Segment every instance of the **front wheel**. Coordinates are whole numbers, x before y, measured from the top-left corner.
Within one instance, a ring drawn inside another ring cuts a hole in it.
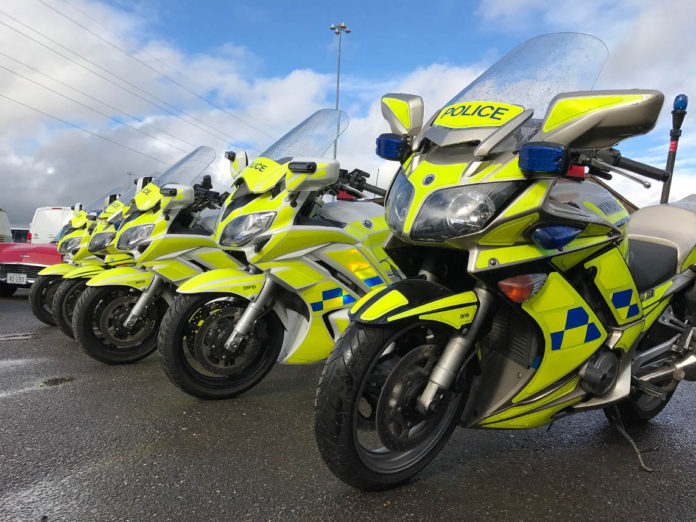
[[[351,486],[364,490],[382,490],[397,486],[407,481],[429,463],[443,447],[460,419],[465,403],[466,390],[446,392],[428,413],[421,413],[416,406],[447,337],[427,323],[404,327],[374,326],[352,323],[339,341],[326,363],[318,387],[315,406],[315,435],[322,459],[337,477]],[[467,389],[471,379],[466,379]]]
[[[59,284],[63,281],[62,276],[53,275],[38,276],[30,288],[29,297],[29,301],[32,312],[40,321],[50,326],[55,326],[56,324],[52,314],[52,303],[55,292]]]
[[[148,305],[133,327],[125,327],[124,322],[142,293],[129,287],[112,286],[87,287],[77,301],[73,314],[72,327],[76,340],[80,343],[83,350],[91,357],[101,362],[112,365],[133,363],[151,354],[157,347],[157,331],[166,310],[166,302],[162,299],[158,299]]]
[[[186,393],[205,399],[224,399],[234,397],[250,389],[263,379],[273,366],[279,355],[283,339],[283,326],[275,313],[269,311],[255,321],[250,333],[233,352],[224,350],[224,345],[249,302],[241,298],[213,295],[182,295],[178,296],[165,316],[159,333],[158,346],[162,366],[169,379]]]
[[[52,302],[52,315],[57,325],[64,334],[71,338],[74,338],[72,327],[72,322],[73,312],[77,301],[86,288],[86,279],[64,279],[57,287]]]

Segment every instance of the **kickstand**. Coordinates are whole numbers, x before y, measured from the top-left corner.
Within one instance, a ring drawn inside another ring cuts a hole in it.
[[[652,472],[655,470],[646,465],[642,457],[642,453],[632,438],[627,432],[625,428],[619,411],[617,405],[612,405],[606,409],[610,423],[622,436],[623,438],[627,440],[632,447],[638,459],[642,469],[647,472]]]

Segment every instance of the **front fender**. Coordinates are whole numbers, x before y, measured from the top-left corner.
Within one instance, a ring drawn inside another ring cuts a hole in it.
[[[447,288],[439,284],[419,279],[406,279],[369,293],[356,303],[350,311],[350,316],[353,321],[369,324],[391,324],[397,322],[417,319],[440,322],[458,329],[472,322],[478,307],[478,299],[474,291],[470,291],[454,294]]]
[[[211,292],[216,293],[236,294],[248,299],[250,299],[259,293],[265,281],[266,277],[263,273],[257,274],[253,274],[237,269],[227,268],[208,271],[193,277],[182,284],[178,287],[177,291],[184,294],[205,293]]]
[[[64,276],[77,268],[74,264],[66,263],[59,263],[47,267],[38,272],[38,276],[51,275]]]
[[[127,286],[132,287],[143,292],[148,287],[154,278],[154,274],[140,268],[134,267],[121,267],[103,271],[88,281],[87,286]]]
[[[74,269],[63,276],[65,279],[86,278],[90,278],[102,272],[106,270],[103,266],[95,265],[85,265]]]

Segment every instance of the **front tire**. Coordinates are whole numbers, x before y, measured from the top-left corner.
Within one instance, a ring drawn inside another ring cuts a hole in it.
[[[254,323],[252,332],[231,357],[219,349],[229,335],[249,302],[241,298],[216,295],[180,294],[165,316],[159,333],[158,346],[161,363],[166,374],[173,383],[188,394],[205,399],[225,399],[237,396],[252,388],[266,376],[277,360],[282,346],[283,336],[282,324],[275,313],[267,312]]]
[[[371,491],[393,488],[406,482],[428,464],[441,450],[459,421],[466,402],[465,398],[471,379],[466,379],[466,390],[452,391],[445,394],[433,412],[420,415],[415,405],[427,382],[431,369],[439,357],[445,335],[436,340],[437,335],[425,324],[402,327],[376,326],[353,323],[339,340],[326,363],[318,385],[315,407],[315,436],[321,456],[329,468],[339,479],[356,488]]]
[[[52,302],[58,285],[63,281],[62,276],[54,275],[44,275],[37,278],[30,288],[29,297],[29,301],[32,313],[42,322],[50,326],[55,326],[56,324],[52,314]]]
[[[72,327],[75,337],[87,355],[101,362],[113,365],[134,363],[150,355],[157,348],[157,332],[166,308],[166,303],[161,298],[147,306],[141,317],[132,328],[123,327],[123,322],[139,297],[141,293],[129,287],[112,286],[87,287],[78,300],[73,313]]]
[[[72,321],[73,313],[77,301],[86,288],[86,279],[65,279],[58,285],[52,300],[52,315],[57,325],[64,334],[73,339]]]

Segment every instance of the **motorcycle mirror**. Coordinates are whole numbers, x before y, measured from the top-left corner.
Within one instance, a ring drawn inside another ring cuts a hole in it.
[[[116,194],[111,194],[106,197],[104,203],[104,208],[108,207],[109,205],[115,201],[120,198],[121,194],[115,193]]]
[[[248,163],[248,156],[246,151],[242,149],[238,150],[225,151],[225,156],[230,162],[230,167],[231,175],[234,176],[239,173],[247,167]]]
[[[136,192],[138,192],[151,182],[153,178],[150,176],[146,176],[144,177],[139,178],[135,181],[136,187]]]
[[[83,210],[83,206],[81,202],[77,202],[71,207],[75,214],[76,214]]]
[[[212,186],[211,176],[209,175],[204,175],[202,181],[200,185],[203,189],[209,190],[212,189],[213,184]]]
[[[91,211],[87,213],[87,218],[92,221],[96,220],[98,216],[98,215],[97,211]]]
[[[389,93],[381,97],[381,107],[382,115],[389,124],[393,134],[406,135],[412,137],[418,134],[422,127],[424,114],[424,105],[422,97],[416,95],[397,93]]]

